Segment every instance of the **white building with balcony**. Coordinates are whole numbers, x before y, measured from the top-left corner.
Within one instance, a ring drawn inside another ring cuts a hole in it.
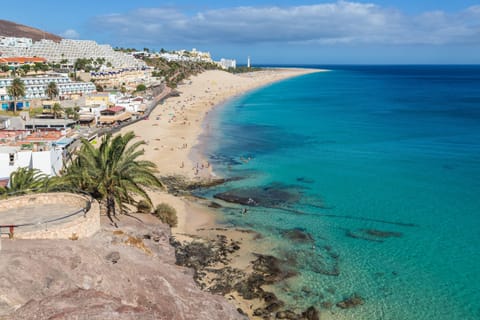
[[[21,78],[25,85],[25,95],[24,100],[40,99],[44,99],[48,98],[46,90],[50,82],[56,82],[59,93],[59,97],[64,98],[74,95],[84,95],[96,92],[96,88],[94,84],[90,82],[72,82],[67,76],[57,75],[55,76],[29,77]],[[0,80],[0,100],[3,110],[7,110],[14,99],[8,95],[7,88],[10,86],[13,80],[12,78],[4,78]],[[28,107],[29,103],[26,103],[26,107]]]
[[[42,57],[46,59],[50,62],[54,62],[58,63],[65,59],[69,65],[73,65],[77,59],[84,58],[91,59],[104,58],[106,63],[110,63],[115,68],[123,68],[142,67],[146,66],[145,62],[125,53],[116,51],[109,45],[100,45],[96,42],[91,40],[81,40],[63,39],[59,42],[45,39],[38,41],[33,41],[27,38],[14,38],[10,38],[0,42],[0,50],[3,57],[21,56]]]

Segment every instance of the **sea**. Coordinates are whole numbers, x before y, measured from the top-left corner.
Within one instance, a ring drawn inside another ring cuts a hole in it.
[[[399,66],[308,66],[328,70],[284,80],[232,99],[208,115],[199,147],[212,164],[216,174],[233,180],[221,186],[199,191],[200,195],[222,204],[221,219],[225,225],[255,230],[274,245],[272,253],[297,275],[275,285],[275,293],[291,307],[300,310],[314,304],[327,319],[380,319],[469,320],[480,319],[480,66],[403,65]],[[249,200],[241,205],[220,201],[213,197],[226,192]],[[336,303],[355,296],[362,304],[346,309],[339,308]]]

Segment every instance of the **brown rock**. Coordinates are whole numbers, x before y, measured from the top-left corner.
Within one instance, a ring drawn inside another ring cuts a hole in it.
[[[105,258],[105,259],[113,264],[116,264],[120,259],[120,253],[117,251],[111,251]]]
[[[153,218],[140,214],[141,222],[122,216],[118,223],[125,235],[114,235],[112,227],[106,227],[91,238],[81,238],[77,241],[63,240],[25,240],[3,241],[0,262],[0,274],[9,275],[0,281],[0,319],[103,319],[107,320],[120,319],[218,320],[231,319],[245,319],[241,314],[222,297],[201,291],[195,283],[189,270],[175,265],[174,249],[169,245],[170,229]],[[142,245],[137,246],[132,243],[125,243],[124,239],[140,239]],[[144,234],[158,235],[158,243],[152,239],[143,239]],[[118,261],[121,256],[121,262],[112,267],[114,261]],[[106,264],[104,258],[111,262]]]
[[[353,294],[353,295],[337,303],[336,306],[340,308],[345,309],[353,308],[357,306],[362,305],[364,304],[364,300],[361,296],[357,294]]]

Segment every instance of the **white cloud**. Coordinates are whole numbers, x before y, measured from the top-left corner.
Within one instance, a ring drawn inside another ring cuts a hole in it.
[[[188,14],[172,7],[164,8],[142,8],[127,13],[99,16],[91,21],[92,26],[99,32],[105,32],[131,43],[172,43],[180,41],[184,43],[273,43],[277,42],[334,44],[339,43],[402,44],[480,43],[480,6],[470,7],[461,12],[449,13],[440,11],[428,12],[417,15],[409,15],[394,9],[386,8],[370,3],[362,3],[343,1],[330,3],[287,7],[272,6],[268,7],[239,7],[209,10]]]
[[[71,39],[78,39],[80,36],[78,32],[76,30],[72,29],[67,29],[60,35],[64,38]]]

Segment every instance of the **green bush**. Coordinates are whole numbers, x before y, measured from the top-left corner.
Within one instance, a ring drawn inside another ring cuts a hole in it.
[[[137,92],[141,92],[146,90],[146,86],[143,84],[139,84],[138,86],[137,84],[136,90]]]
[[[144,200],[140,200],[137,204],[137,211],[140,213],[150,213],[152,208],[150,204],[146,201]]]
[[[176,227],[178,223],[178,220],[175,208],[174,208],[168,204],[164,203],[160,203],[162,204],[157,205],[155,209],[154,213],[162,222],[167,224],[171,227]]]

